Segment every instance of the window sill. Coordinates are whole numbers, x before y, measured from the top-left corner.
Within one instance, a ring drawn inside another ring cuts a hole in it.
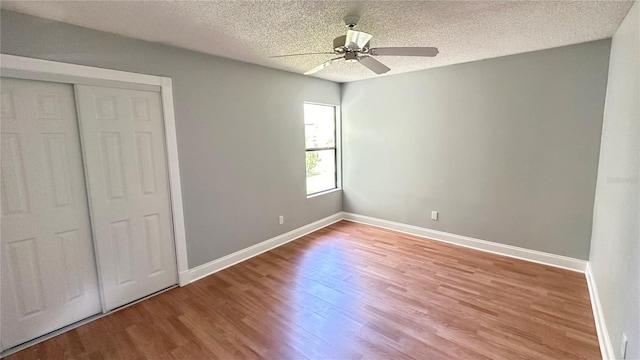
[[[325,195],[336,192],[342,191],[342,189],[340,188],[335,188],[333,189],[332,189],[316,193],[309,195],[307,195],[307,199],[314,198],[320,196]]]

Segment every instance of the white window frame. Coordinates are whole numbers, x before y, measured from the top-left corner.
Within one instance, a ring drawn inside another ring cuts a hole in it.
[[[324,191],[306,195],[308,199],[328,194],[335,192],[342,191],[342,149],[341,142],[342,144],[341,113],[341,109],[340,105],[336,104],[307,101],[304,101],[303,106],[303,122],[304,120],[304,104],[327,106],[332,106],[335,110],[335,140],[336,162],[335,164],[336,168],[336,188],[329,189]],[[306,148],[306,141],[304,145],[305,158],[306,158],[307,146]],[[305,177],[305,195],[306,193],[306,175]],[[306,131],[304,135],[306,136]]]
[[[178,283],[181,287],[189,283],[189,275],[184,218],[175,121],[175,116],[171,78],[101,68],[46,60],[4,54],[0,54],[0,75],[5,77],[77,84],[120,87],[142,90],[160,91],[162,101],[168,172],[177,267]]]

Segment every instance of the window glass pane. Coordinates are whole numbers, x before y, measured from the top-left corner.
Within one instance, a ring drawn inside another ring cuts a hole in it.
[[[306,173],[307,195],[327,190],[336,188],[336,173],[335,150],[321,150],[317,151],[306,151]]]
[[[315,104],[304,104],[305,138],[306,148],[316,148],[335,147],[335,107]]]

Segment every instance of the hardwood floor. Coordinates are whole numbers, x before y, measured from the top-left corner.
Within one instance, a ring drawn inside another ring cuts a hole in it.
[[[359,224],[342,221],[189,285],[171,290],[7,357],[7,360],[40,358],[117,359],[258,359],[355,359],[366,358],[421,359],[597,359],[600,355],[586,282],[583,274],[486,253]]]

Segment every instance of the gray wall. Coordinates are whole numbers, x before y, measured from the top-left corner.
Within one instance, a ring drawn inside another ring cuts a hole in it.
[[[340,104],[340,86],[335,83],[202,54],[159,44],[136,40],[11,12],[1,11],[1,49],[2,53],[171,77],[173,82],[178,145],[184,205],[189,266],[194,267],[340,211],[342,199],[339,192],[310,199],[306,199],[303,112],[303,101]],[[285,225],[278,225],[278,217],[285,215]]]
[[[342,103],[343,119],[343,203],[345,211],[521,247],[582,259],[588,258],[610,41],[602,40],[583,44],[350,83],[343,85]],[[431,209],[440,211],[439,221],[430,220]]]
[[[607,88],[601,150],[595,201],[593,232],[591,244],[590,265],[599,295],[606,323],[616,358],[620,358],[619,349],[623,331],[629,339],[627,359],[640,359],[640,149],[640,3],[636,2],[615,35],[612,41],[608,83]]]

